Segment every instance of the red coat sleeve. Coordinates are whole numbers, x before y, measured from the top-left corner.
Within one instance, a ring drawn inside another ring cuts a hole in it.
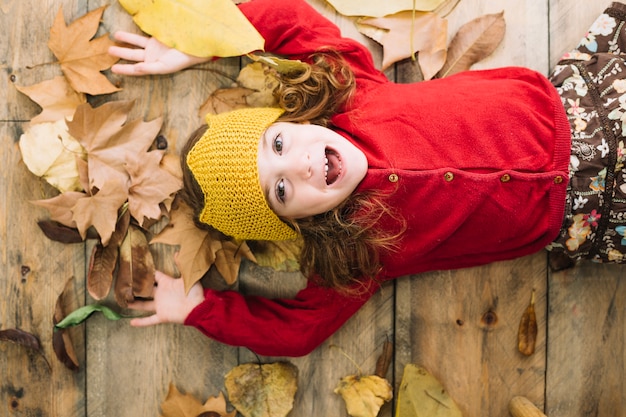
[[[345,295],[334,290],[319,287],[310,280],[306,288],[302,290],[292,299],[271,299],[255,296],[246,296],[234,291],[217,291],[205,288],[205,301],[193,310],[185,321],[185,325],[193,326],[212,339],[234,346],[244,346],[261,355],[272,356],[302,356],[311,352],[344,324],[378,289],[379,285],[372,281],[358,289],[358,295]]]

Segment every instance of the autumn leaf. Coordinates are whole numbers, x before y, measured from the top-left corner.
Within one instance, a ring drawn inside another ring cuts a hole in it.
[[[145,234],[142,229],[131,224],[125,237],[120,246],[120,254],[119,265],[115,287],[115,298],[120,306],[125,307],[137,297],[147,298],[152,296],[154,284],[155,267],[153,258],[149,248]]]
[[[275,89],[278,85],[278,81],[274,75],[263,66],[261,62],[254,62],[241,69],[236,81],[240,86],[254,91],[255,92],[245,97],[246,103],[252,107],[275,107],[278,103],[276,98],[273,93]]]
[[[68,329],[61,329],[53,332],[53,349],[58,359],[69,369],[75,371],[79,369],[79,363],[76,355],[71,336]],[[65,318],[69,312],[73,310],[78,301],[73,293],[74,287],[74,277],[68,279],[62,291],[57,298],[53,318],[53,323],[55,326]]]
[[[201,416],[224,417],[235,417],[236,411],[229,413],[226,410],[226,400],[221,392],[217,397],[210,397],[203,405],[197,398],[190,394],[182,394],[174,385],[170,383],[169,390],[165,401],[161,403],[162,417],[197,417]]]
[[[76,92],[70,85],[65,77],[59,76],[54,78],[31,86],[15,87],[21,92],[26,95],[35,102],[42,108],[42,112],[30,120],[31,125],[46,122],[55,122],[66,119],[71,119],[77,107],[86,102],[85,94]]]
[[[530,302],[521,318],[518,331],[518,349],[523,355],[528,356],[534,354],[538,330],[535,309],[534,307],[535,303],[535,290],[533,289]]]
[[[140,120],[127,121],[129,113],[134,103],[130,101],[111,101],[93,109],[88,103],[78,107],[72,121],[67,123],[71,135],[78,140],[87,151],[90,187],[102,188],[104,182],[110,180],[114,177],[124,184],[130,179],[126,167],[126,155],[141,155],[147,152],[154,141],[162,125],[162,119],[158,118],[148,122]]]
[[[156,150],[140,154],[126,153],[125,157],[126,163],[126,169],[130,177],[130,184],[128,192],[129,210],[133,217],[142,225],[144,218],[153,219],[159,219],[162,215],[160,203],[182,188],[182,178],[174,176],[166,169],[161,166],[161,162],[165,152]]]
[[[361,376],[353,375],[342,378],[334,392],[342,396],[344,400],[348,414],[353,417],[376,417],[382,405],[386,402],[391,400],[393,396],[391,387],[387,380],[375,375]]]
[[[92,226],[96,229],[104,246],[108,245],[110,239],[115,229],[119,208],[127,201],[127,190],[117,181],[113,180],[105,183],[103,187],[94,194],[86,198],[78,199],[71,210],[73,214],[72,218],[84,239],[87,233],[87,229]]]
[[[62,243],[80,243],[84,241],[77,229],[68,227],[58,222],[51,220],[39,220],[37,223],[44,234],[47,237],[51,240]]]
[[[374,1],[350,0],[327,0],[339,13],[348,16],[363,16],[380,17],[397,13],[398,12],[410,10],[425,11],[432,11],[447,0],[396,0]]]
[[[108,245],[104,247],[99,241],[94,247],[90,260],[87,277],[87,289],[90,295],[96,300],[100,300],[106,297],[110,292],[112,285],[119,254],[119,248],[128,231],[130,222],[130,214],[128,210],[125,210],[117,222],[115,231],[112,235]]]
[[[7,341],[22,346],[35,352],[39,354],[43,358],[50,369],[50,365],[48,361],[45,356],[43,349],[39,340],[36,336],[31,333],[24,331],[20,329],[6,329],[0,331],[0,341]]]
[[[293,364],[285,362],[278,362],[269,364],[256,364],[252,363],[240,365],[229,371],[225,377],[225,385],[230,402],[245,417],[285,417],[292,409],[297,386],[298,369]]]
[[[424,79],[429,80],[440,70],[446,61],[447,39],[447,21],[434,13],[426,12],[401,12],[396,14],[379,18],[361,20],[358,25],[360,31],[383,46],[383,58],[382,69],[384,70],[396,62],[410,57],[418,51],[418,60]],[[380,29],[372,31],[372,27]]]
[[[135,22],[142,30],[167,45],[191,55],[203,57],[221,57],[240,56],[250,52],[263,49],[264,41],[261,36],[238,8],[233,4],[232,0],[155,0],[150,2],[143,0],[120,0],[120,4],[132,15]]]
[[[257,261],[245,242],[238,244],[228,241],[221,241],[221,248],[215,251],[215,260],[214,262],[219,273],[223,277],[227,284],[231,285],[235,283],[238,278],[239,270],[242,258],[245,258],[254,262]]]
[[[242,87],[234,87],[232,88],[228,88],[215,90],[201,106],[198,114],[203,118],[208,114],[218,114],[242,108],[250,107],[245,99],[256,91]]]
[[[302,239],[295,239],[284,241],[264,241],[259,243],[259,248],[253,250],[257,265],[270,267],[277,271],[294,272],[300,270],[299,257],[303,243]]]
[[[472,65],[491,55],[496,48],[501,42],[504,37],[506,24],[502,12],[495,14],[490,14],[479,17],[467,23],[460,28],[452,40],[448,49],[448,54],[445,64],[441,69],[437,75],[439,79],[456,73],[470,69]]]
[[[73,217],[72,209],[80,199],[87,198],[89,197],[86,193],[78,192],[65,192],[49,199],[31,201],[33,204],[47,209],[50,214],[52,220],[70,228],[76,228],[77,226],[76,222]],[[80,237],[84,240],[86,236],[83,232]]]
[[[84,15],[67,26],[64,20],[62,6],[57,14],[50,32],[48,45],[59,61],[62,70],[74,90],[80,93],[85,93],[93,95],[108,94],[119,90],[100,72],[111,67],[119,59],[108,54],[108,48],[114,44],[106,34],[92,40],[98,29],[103,12],[106,7],[101,7]]]
[[[64,120],[59,120],[55,122],[49,122],[32,125],[20,136],[19,146],[23,161],[32,173],[42,178],[62,192],[67,191],[83,191],[76,159],[86,157],[85,151],[78,141],[70,135]]]
[[[461,417],[462,415],[459,409],[439,381],[423,368],[417,366],[413,364],[407,364],[404,369],[404,372],[397,397],[396,412],[396,416],[409,417],[421,417],[425,416],[434,417]]]

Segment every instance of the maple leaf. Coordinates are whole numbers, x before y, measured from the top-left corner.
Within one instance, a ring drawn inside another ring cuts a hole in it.
[[[213,239],[209,231],[200,229],[194,224],[192,216],[192,210],[186,204],[179,202],[177,207],[170,212],[170,220],[167,226],[162,229],[160,233],[151,240],[151,244],[158,243],[162,243],[170,245],[180,245],[179,251],[175,258],[175,262],[184,280],[186,293],[207,272],[215,260],[215,255],[211,248],[211,243]]]
[[[57,122],[58,120],[71,119],[77,107],[86,102],[85,94],[76,92],[67,81],[65,77],[59,76],[54,78],[31,86],[17,86],[18,91],[26,95],[32,100],[42,107],[42,112],[30,120],[31,125],[46,122]]]
[[[62,6],[58,11],[51,29],[48,45],[59,61],[62,70],[74,90],[78,92],[82,92],[93,95],[108,94],[119,90],[100,72],[111,67],[119,59],[108,54],[108,48],[115,43],[109,39],[108,34],[92,40],[97,31],[103,13],[106,5],[84,15],[67,26],[64,19]]]
[[[94,194],[86,198],[79,199],[72,208],[73,218],[83,239],[86,237],[87,229],[92,226],[96,229],[101,239],[102,245],[107,246],[116,226],[119,208],[127,201],[127,189],[117,181],[111,180],[105,183],[103,187]]]
[[[67,122],[70,134],[80,142],[87,152],[90,187],[101,188],[106,181],[114,177],[121,183],[128,182],[130,178],[126,169],[126,160],[125,155],[145,154],[152,144],[162,125],[162,118],[157,118],[149,122],[135,120],[127,123],[128,114],[134,103],[130,101],[111,101],[93,109],[88,103],[78,107],[72,121]]]
[[[56,221],[68,227],[75,228],[77,225],[73,218],[72,209],[80,199],[86,198],[89,196],[85,193],[79,192],[65,192],[49,199],[32,201],[33,204],[45,208],[49,211],[52,220]],[[84,239],[83,235],[80,236]]]
[[[170,383],[169,390],[166,399],[161,405],[162,413],[162,417],[197,417],[214,413],[218,416],[223,417],[235,417],[236,411],[229,413],[226,410],[226,402],[222,392],[216,397],[210,397],[203,405],[197,398],[190,394],[182,394],[174,385]]]
[[[156,150],[142,154],[126,153],[126,168],[130,176],[129,198],[129,209],[133,217],[142,223],[144,218],[153,219],[157,219],[161,217],[161,213],[160,203],[179,190],[182,186],[182,179],[174,176],[167,170],[161,166],[161,161],[165,152]]]
[[[445,63],[447,50],[447,21],[430,12],[414,12],[408,11],[380,18],[362,20],[359,25],[359,31],[383,45],[383,58],[382,69],[384,70],[397,61],[410,57],[418,51],[418,60],[423,76],[427,80],[433,77]],[[373,31],[363,25],[381,29],[381,31]]]

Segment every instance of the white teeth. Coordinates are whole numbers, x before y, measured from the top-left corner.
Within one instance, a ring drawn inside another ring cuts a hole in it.
[[[329,163],[328,158],[324,158],[325,160],[325,179],[327,179],[327,177],[329,169],[328,163],[328,161]]]

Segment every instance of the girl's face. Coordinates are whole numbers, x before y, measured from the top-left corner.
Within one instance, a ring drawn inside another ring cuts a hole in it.
[[[277,215],[285,218],[298,219],[325,212],[337,206],[351,194],[364,177],[368,166],[366,157],[363,152],[342,136],[327,128],[316,125],[279,122],[271,125],[263,134],[259,142],[258,159],[258,167],[260,182],[269,205]]]

